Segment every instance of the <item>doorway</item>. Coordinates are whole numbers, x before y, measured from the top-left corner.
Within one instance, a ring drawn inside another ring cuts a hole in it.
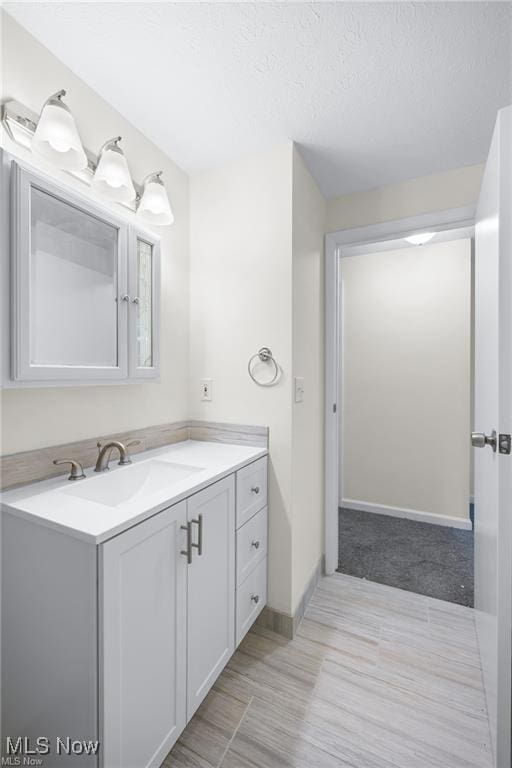
[[[397,250],[405,247],[404,238],[419,232],[436,232],[437,242],[448,242],[452,240],[471,239],[474,233],[475,206],[461,207],[348,230],[343,230],[326,235],[325,247],[325,474],[325,571],[327,575],[335,573],[339,565],[339,500],[344,498],[340,436],[340,420],[341,404],[340,395],[342,330],[341,325],[343,305],[340,278],[342,260],[374,253]]]
[[[467,606],[473,607],[473,535],[470,508],[471,487],[470,448],[472,385],[472,232],[456,230],[427,234],[417,242],[401,238],[343,249],[340,255],[339,361],[340,369],[339,553],[337,570],[342,573]]]
[[[510,436],[512,432],[510,400],[512,389],[511,337],[512,235],[509,216],[512,196],[512,106],[499,111],[485,170],[478,205],[345,231],[328,234],[325,245],[325,557],[326,574],[334,574],[338,566],[339,435],[339,321],[340,299],[338,282],[340,260],[346,247],[358,245],[366,248],[380,241],[404,237],[406,233],[453,230],[457,227],[475,227],[475,419],[473,445],[481,450],[475,451],[475,609],[434,601],[442,608],[470,613],[476,622],[495,767],[509,766],[511,749],[511,617],[510,600],[512,573],[510,500],[512,493],[512,474],[510,470]],[[416,600],[429,602],[430,598],[414,596]]]

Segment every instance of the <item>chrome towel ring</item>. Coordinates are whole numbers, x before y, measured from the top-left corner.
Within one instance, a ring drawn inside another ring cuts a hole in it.
[[[280,369],[279,366],[274,358],[270,349],[266,347],[262,347],[259,351],[250,358],[248,365],[248,372],[251,378],[258,386],[265,387],[269,387],[275,385],[278,381],[280,373]],[[272,378],[267,381],[262,382],[255,378],[252,368],[253,366],[253,362],[257,359],[263,363],[271,363],[274,368],[274,374]]]

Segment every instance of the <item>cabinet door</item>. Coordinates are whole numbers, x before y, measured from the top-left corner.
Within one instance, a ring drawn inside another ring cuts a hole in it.
[[[103,753],[103,768],[144,768],[159,766],[186,724],[186,558],[180,553],[185,547],[186,502],[181,502],[101,545],[100,599],[102,596],[100,646],[102,642],[102,659],[100,681],[101,741]]]
[[[128,227],[107,212],[96,208],[86,200],[12,163],[13,216],[13,341],[13,378],[20,381],[112,380],[126,378],[128,365],[127,354],[127,322],[128,302],[122,300],[126,293],[127,261],[126,255]]]
[[[202,552],[195,546],[192,551],[192,561],[188,568],[188,650],[187,713],[188,719],[192,716],[234,651],[235,565],[235,495],[234,475],[216,483],[188,499],[188,520],[191,525],[193,543],[197,545],[202,526]]]
[[[156,378],[159,374],[159,313],[160,277],[160,242],[153,236],[131,226],[130,231],[129,264],[129,370],[130,378]]]

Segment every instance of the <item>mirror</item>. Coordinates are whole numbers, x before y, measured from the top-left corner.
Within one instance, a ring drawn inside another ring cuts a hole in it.
[[[140,369],[153,367],[153,248],[152,244],[138,238],[137,243],[137,299],[136,303],[137,309],[137,365]]]
[[[31,216],[30,247],[30,364],[40,366],[75,366],[114,367],[118,365],[117,318],[118,228],[32,185],[30,205]]]

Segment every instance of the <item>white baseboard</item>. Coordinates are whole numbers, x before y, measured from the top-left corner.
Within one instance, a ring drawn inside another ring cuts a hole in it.
[[[357,510],[407,519],[461,529],[467,530],[471,530],[472,526],[470,518],[462,518],[451,516],[439,515],[423,511],[382,505],[351,499],[342,499],[340,506],[348,509]]]

